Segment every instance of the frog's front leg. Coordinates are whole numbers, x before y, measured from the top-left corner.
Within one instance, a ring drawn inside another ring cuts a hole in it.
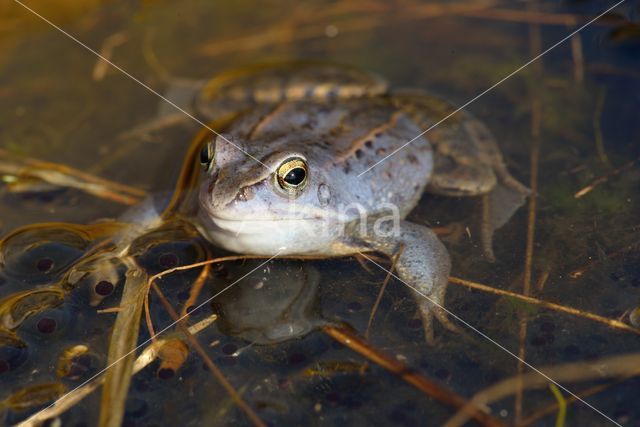
[[[434,343],[433,320],[434,316],[448,329],[455,332],[460,332],[459,328],[448,319],[443,309],[446,289],[451,265],[448,252],[433,231],[423,226],[405,221],[382,219],[367,223],[359,222],[350,225],[346,235],[358,237],[346,243],[359,250],[376,250],[391,257],[401,251],[396,264],[397,276],[410,288],[418,306],[424,327],[425,337],[430,344]]]

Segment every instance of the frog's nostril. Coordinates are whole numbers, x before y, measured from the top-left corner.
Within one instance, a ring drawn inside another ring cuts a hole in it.
[[[237,196],[237,200],[242,201],[247,201],[253,199],[255,195],[254,191],[251,188],[247,187],[242,187],[239,191]]]

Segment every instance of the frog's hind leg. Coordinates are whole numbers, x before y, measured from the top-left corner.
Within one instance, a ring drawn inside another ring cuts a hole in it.
[[[237,113],[257,105],[276,104],[287,101],[311,100],[321,102],[338,99],[346,99],[385,94],[387,90],[387,82],[379,76],[350,67],[316,61],[303,61],[287,61],[259,64],[229,70],[215,76],[204,86],[195,101],[198,111],[210,118],[215,118],[222,114]]]
[[[447,318],[444,303],[447,284],[451,264],[447,250],[434,233],[426,227],[405,221],[399,221],[395,222],[378,220],[375,224],[369,224],[365,227],[361,227],[361,223],[352,226],[347,234],[358,236],[346,243],[355,250],[376,250],[390,257],[396,255],[401,246],[405,245],[397,260],[396,267],[399,279],[410,288],[418,307],[423,322],[425,337],[430,344],[434,342],[433,323],[434,316],[446,329],[456,332],[460,332],[459,328]]]
[[[398,107],[403,109],[422,129],[430,129],[426,136],[434,147],[434,168],[427,190],[433,193],[448,196],[482,196],[482,222],[480,228],[483,250],[487,259],[493,260],[492,238],[495,231],[506,223],[516,210],[523,205],[526,197],[531,191],[510,175],[493,135],[485,125],[468,113],[461,111],[456,112],[456,108],[442,99],[424,94],[418,91],[401,91],[392,94],[392,100]]]

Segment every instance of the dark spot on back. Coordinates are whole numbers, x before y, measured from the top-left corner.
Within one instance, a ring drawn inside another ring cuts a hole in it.
[[[420,163],[417,157],[413,154],[409,154],[407,157],[407,158],[411,164],[415,165],[420,164]]]
[[[351,171],[351,167],[349,163],[345,161],[343,169],[346,174],[349,174]]]
[[[365,142],[365,146],[368,148],[372,148],[373,144],[374,143],[370,140],[368,140]]]
[[[361,149],[357,149],[355,152],[356,158],[360,159],[361,157],[362,159],[363,154],[364,154],[362,150]]]

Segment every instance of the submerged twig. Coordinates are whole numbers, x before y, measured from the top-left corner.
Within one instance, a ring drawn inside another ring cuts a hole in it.
[[[314,19],[301,22],[296,26],[287,21],[266,28],[260,29],[252,34],[207,42],[198,49],[200,54],[207,56],[218,56],[245,51],[259,50],[268,46],[283,45],[296,41],[306,40],[327,37],[326,32],[327,22],[318,22],[317,16],[327,15],[326,10],[320,11],[310,11],[305,15],[310,16]],[[356,18],[345,19],[336,25],[340,34],[369,30],[383,25],[387,25],[391,22],[396,23],[453,15],[484,9],[492,5],[494,1],[483,1],[469,4],[416,4],[405,7],[396,14],[389,10],[376,10],[371,13],[358,13]],[[338,8],[343,4],[337,3]]]
[[[455,277],[449,277],[449,282],[455,284],[461,285],[486,292],[511,297],[528,303],[533,304],[549,309],[573,315],[597,322],[613,328],[635,333],[640,335],[640,330],[615,319],[611,319],[571,307],[569,307],[513,292],[495,288],[482,284]]]
[[[531,92],[531,131],[532,141],[530,151],[530,180],[529,185],[532,192],[529,196],[527,221],[525,258],[523,278],[523,295],[528,297],[531,291],[534,249],[538,184],[538,180],[540,149],[540,137],[542,118],[542,105],[538,88],[534,88],[532,83]],[[526,342],[528,322],[528,313],[524,310],[519,317],[519,345],[517,370],[519,378],[524,373],[526,353]],[[535,57],[539,56],[541,51],[541,37],[539,23],[531,23],[529,27],[529,42],[531,55]],[[515,412],[514,417],[516,424],[522,419],[523,390],[519,381],[515,399]],[[542,81],[543,65],[542,58],[531,65],[533,76],[537,82]],[[528,3],[527,14],[535,14],[538,10],[537,3]]]
[[[390,268],[385,278],[379,291],[375,302],[372,308],[364,334],[365,339],[368,340],[369,338],[369,333],[376,313],[380,303],[383,295],[396,267],[398,261],[405,248],[404,244],[401,244],[398,250],[392,259],[392,263]]]
[[[11,155],[6,151],[0,148],[0,174],[8,175],[18,180],[26,178],[39,180],[57,187],[66,188],[73,188],[103,199],[127,205],[134,205],[146,196],[146,192],[137,188],[107,180],[70,167],[62,164],[47,162],[31,158],[18,158]]]
[[[559,405],[558,401],[541,409],[528,417],[521,422],[517,427],[526,427],[536,422],[542,418],[558,410]],[[630,378],[628,375],[612,382],[591,387],[576,394],[582,399],[605,390]],[[565,399],[567,406],[578,401],[578,399],[574,396],[570,396]]]
[[[457,13],[459,15],[494,20],[544,25],[558,25],[571,27],[584,24],[593,19],[593,16],[589,16],[567,13],[547,13],[542,11],[538,11],[510,9],[488,8],[490,9],[482,9],[466,11],[462,10]],[[606,19],[598,19],[591,25],[599,25],[610,26],[614,25],[613,21]]]
[[[582,41],[580,33],[577,33],[572,36],[570,40],[570,44],[572,55],[572,59],[574,70],[574,79],[578,85],[582,85],[584,82],[584,59]]]
[[[640,242],[636,242],[618,249],[606,254],[601,258],[594,260],[588,264],[572,271],[569,275],[572,279],[577,279],[581,277],[585,272],[597,265],[601,264],[606,260],[617,257],[626,253],[632,250],[638,246]]]
[[[401,377],[402,379],[427,395],[444,404],[465,411],[465,414],[474,419],[483,426],[503,426],[502,422],[483,411],[478,406],[468,403],[466,399],[456,394],[452,391],[434,382],[417,372],[409,368],[399,361],[391,356],[386,354],[372,346],[365,340],[361,338],[347,328],[329,325],[323,327],[323,331],[329,336],[378,365]]]
[[[234,402],[247,416],[255,426],[266,427],[266,424],[259,418],[255,412],[244,400],[228,381],[222,372],[213,362],[194,336],[184,324],[184,318],[180,318],[157,285],[153,282],[152,287],[159,298],[164,307],[176,323],[178,328],[182,331],[188,341],[195,349],[202,358],[210,371],[229,395]]]
[[[603,164],[608,165],[609,161],[604,145],[604,141],[602,129],[602,114],[606,98],[606,87],[602,87],[598,92],[596,100],[596,108],[595,108],[593,121],[594,137],[596,145],[596,149],[600,160]]]
[[[121,310],[118,312],[112,333],[109,347],[107,363],[109,367],[105,374],[105,382],[102,395],[99,422],[100,427],[117,427],[121,425],[124,414],[126,397],[127,397],[135,355],[134,351],[137,341],[144,297],[144,291],[147,280],[147,274],[138,265],[134,258],[128,256],[121,259],[127,267],[127,276],[120,304]]]
[[[588,362],[583,361],[544,367],[539,369],[546,377],[541,375],[537,372],[530,372],[521,377],[524,389],[540,389],[548,386],[549,382],[548,378],[553,378],[556,384],[561,383],[577,382],[619,377],[630,377],[640,375],[640,352],[622,355],[613,356]],[[478,393],[469,402],[476,407],[483,407],[513,394],[517,386],[518,377],[514,376],[501,381]],[[445,427],[460,427],[470,419],[469,414],[461,411],[446,422]]]
[[[92,74],[93,80],[98,81],[103,80],[109,70],[110,70],[111,66],[107,61],[111,59],[115,48],[125,43],[129,38],[126,31],[120,31],[110,36],[105,39],[100,50],[100,55],[93,69]]]
[[[183,304],[180,314],[181,317],[188,318],[188,313],[190,309],[196,302],[203,288],[206,281],[209,276],[211,269],[211,264],[209,264],[204,266],[197,278],[191,287],[190,290],[188,299]],[[209,249],[205,247],[207,258],[211,257],[211,253]]]
[[[613,170],[607,174],[592,181],[591,183],[574,194],[574,196],[576,199],[584,196],[593,190],[597,186],[608,181],[611,178],[618,175],[634,166],[635,164],[640,158],[637,158]]]

